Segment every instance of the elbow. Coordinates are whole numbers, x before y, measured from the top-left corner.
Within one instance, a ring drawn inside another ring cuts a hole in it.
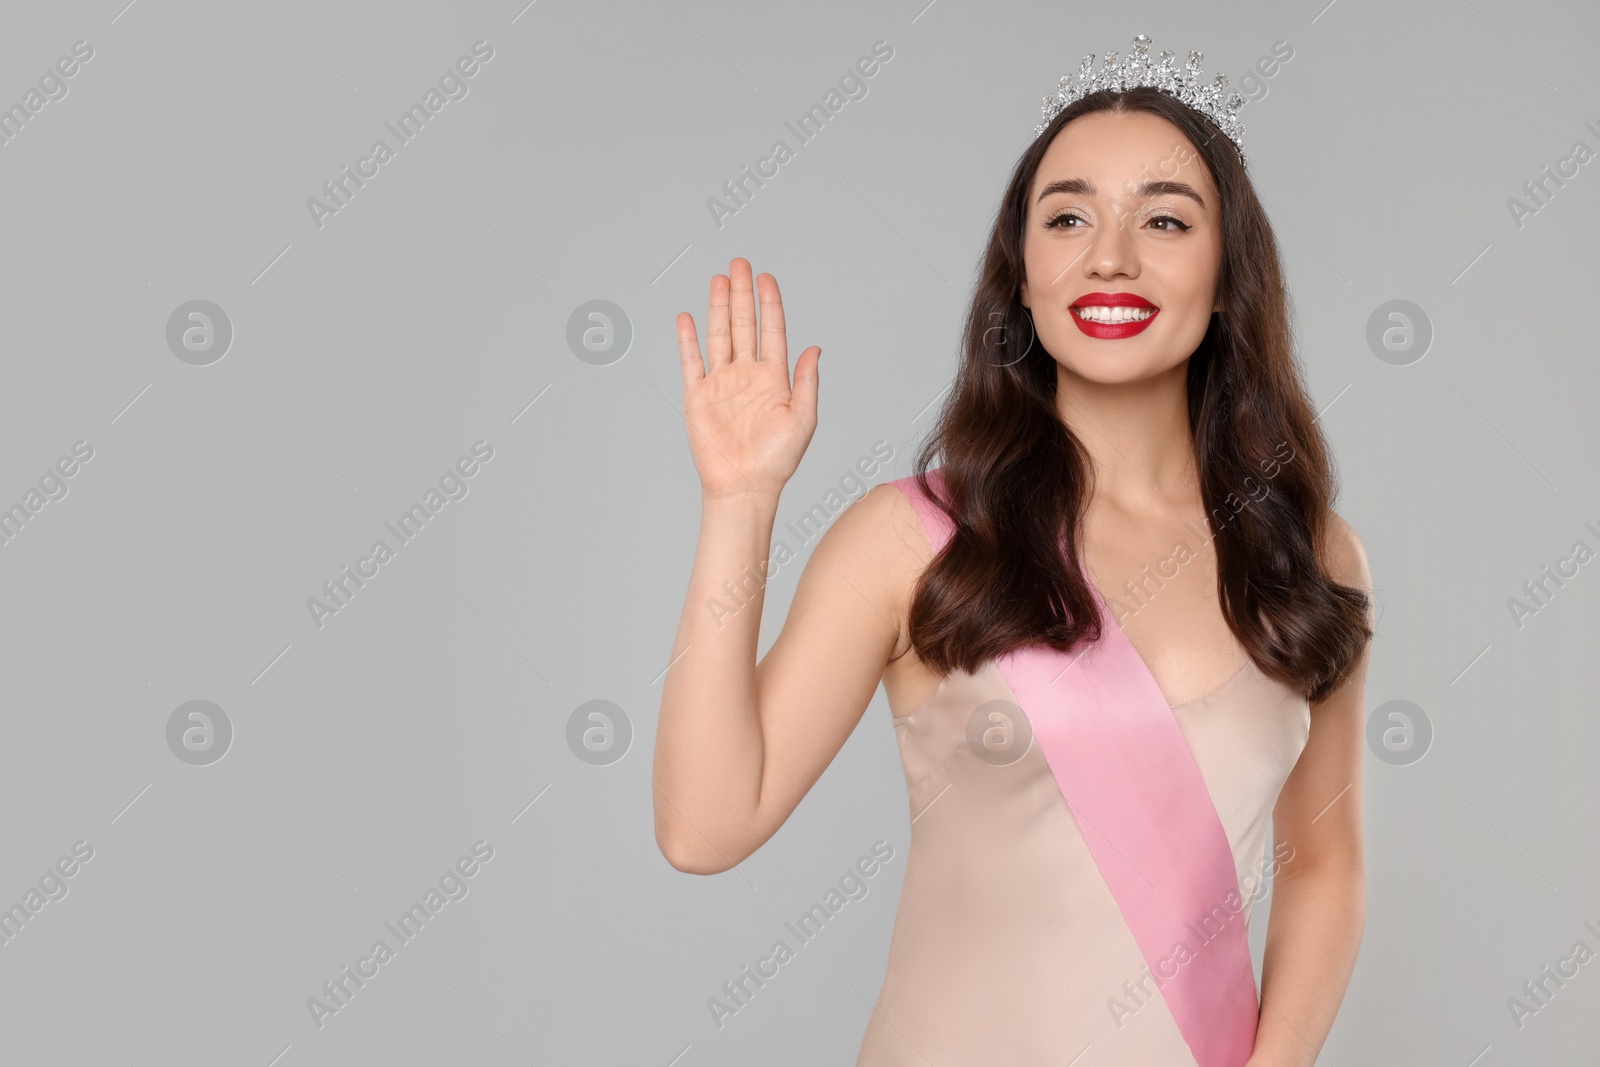
[[[744,843],[749,839],[743,822],[735,823],[730,820],[716,821],[704,818],[691,819],[665,798],[658,786],[654,811],[654,837],[659,852],[674,869],[684,873],[706,875],[722,873],[731,869],[755,850]]]
[[[1326,859],[1305,863],[1292,869],[1285,868],[1276,876],[1280,892],[1304,892],[1327,898],[1338,898],[1344,900],[1349,908],[1364,921],[1367,891],[1366,869],[1362,858],[1358,855],[1337,860]]]
[[[705,857],[687,853],[675,853],[663,852],[670,866],[682,873],[698,875],[712,875],[722,873],[731,868],[724,864],[709,862]]]
[[[671,867],[683,873],[705,875],[723,873],[734,865],[716,854],[715,850],[705,847],[704,842],[697,848],[677,836],[658,832],[656,838],[658,849]]]
[[[683,873],[706,875],[722,873],[731,869],[747,855],[745,851],[727,846],[727,841],[721,847],[708,838],[706,834],[669,808],[658,807],[655,814],[655,840],[659,851],[673,868]]]

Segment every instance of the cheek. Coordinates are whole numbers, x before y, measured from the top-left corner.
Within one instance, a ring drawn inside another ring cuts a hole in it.
[[[1217,256],[1213,250],[1196,248],[1193,253],[1167,265],[1169,269],[1164,270],[1162,287],[1169,295],[1170,301],[1180,306],[1185,317],[1192,315],[1202,319],[1209,318],[1216,294],[1220,268]]]
[[[1036,299],[1044,298],[1054,291],[1059,291],[1068,277],[1071,255],[1063,245],[1054,245],[1041,241],[1024,247],[1024,268],[1031,296]]]

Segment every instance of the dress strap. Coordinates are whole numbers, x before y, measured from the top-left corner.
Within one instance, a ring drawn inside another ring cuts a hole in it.
[[[954,533],[954,528],[948,516],[921,489],[914,475],[890,481],[906,495],[918,515],[925,533],[929,539],[936,555]],[[949,500],[941,468],[935,468],[927,472],[928,483],[942,499]]]

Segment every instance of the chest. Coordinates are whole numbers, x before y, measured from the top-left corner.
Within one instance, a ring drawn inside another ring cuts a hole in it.
[[[1202,513],[1167,519],[1133,518],[1110,509],[1091,509],[1085,517],[1081,554],[1088,573],[1171,705],[1180,705],[1217,689],[1241,668],[1248,657],[1222,614],[1217,585],[1217,560],[1212,535]]]

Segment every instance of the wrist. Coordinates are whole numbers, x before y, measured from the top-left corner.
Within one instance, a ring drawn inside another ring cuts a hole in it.
[[[723,492],[702,492],[702,511],[725,511],[763,513],[775,513],[782,490],[748,489]]]

